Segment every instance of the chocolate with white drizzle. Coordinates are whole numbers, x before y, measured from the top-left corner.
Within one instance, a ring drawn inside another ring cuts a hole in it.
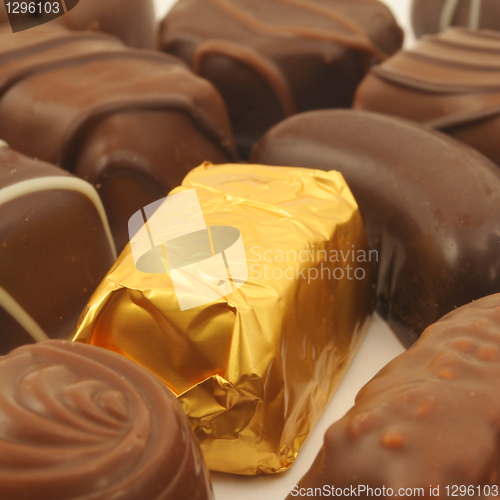
[[[426,34],[431,34],[443,31],[450,27],[455,26],[467,27],[473,30],[481,29],[494,30],[500,30],[500,2],[497,0],[413,0],[412,9],[412,25],[416,36],[419,37]]]
[[[213,493],[198,443],[179,404],[164,384],[144,368],[122,356],[101,348],[59,340],[53,340],[19,348],[0,359],[0,477],[2,500],[213,500]]]
[[[160,25],[160,49],[179,57],[189,64],[196,73],[210,80],[220,91],[226,102],[240,150],[245,154],[266,130],[284,118],[297,112],[321,108],[350,107],[356,86],[373,62],[393,53],[401,47],[403,35],[389,9],[377,0],[179,0]]]
[[[12,35],[0,35],[0,138],[6,140],[12,148],[33,157],[56,164],[93,184],[102,198],[118,248],[122,248],[128,241],[128,220],[137,210],[161,198],[182,181],[187,172],[205,160],[222,163],[237,156],[224,102],[210,83],[192,74],[181,61],[163,53],[127,49],[119,40],[104,34],[75,33],[61,28],[55,31],[30,30]]]
[[[153,49],[155,45],[155,23],[154,6],[152,0],[63,0],[67,12],[63,15],[50,22],[49,26],[59,24],[73,30],[82,31],[102,31],[119,37],[129,46],[138,48]],[[32,2],[35,6],[35,13],[17,14],[17,17],[22,16],[21,26],[25,29],[41,22],[49,22],[54,16],[45,12],[44,2]],[[8,23],[7,11],[4,3],[0,1],[0,24]],[[40,3],[43,9],[42,13],[38,13]],[[14,2],[10,2],[10,8],[14,10]],[[16,10],[20,11],[20,7]]]
[[[113,241],[102,204],[94,188],[86,182],[46,163],[30,159],[11,150],[4,144],[0,148],[0,355],[21,344],[53,338],[62,338],[71,334],[87,301],[116,258]]]
[[[420,122],[444,132],[470,145],[500,165],[500,143],[498,139],[500,132],[500,33],[491,31],[474,31],[463,28],[451,28],[444,32],[422,38],[411,48],[400,52],[372,70],[358,88],[353,108],[394,115]]]
[[[426,329],[414,346],[391,362],[360,390],[353,408],[326,431],[323,447],[314,463],[287,500],[307,496],[307,490],[332,485],[339,489],[356,490],[362,486],[360,498],[373,498],[365,487],[392,489],[384,498],[398,496],[399,489],[420,488],[419,498],[432,499],[452,497],[452,493],[469,498],[498,498],[500,479],[499,455],[500,443],[500,293],[468,304],[450,313]]]

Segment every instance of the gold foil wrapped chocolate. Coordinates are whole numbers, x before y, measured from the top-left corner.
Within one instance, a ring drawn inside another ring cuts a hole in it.
[[[178,397],[201,444],[207,464],[212,470],[251,475],[277,473],[290,467],[341,378],[367,326],[373,307],[372,267],[377,256],[368,250],[363,225],[355,200],[340,173],[297,168],[250,165],[203,165],[192,171],[165,201],[146,207],[131,219],[132,239],[91,300],[83,315],[75,339],[117,351],[153,371]]]

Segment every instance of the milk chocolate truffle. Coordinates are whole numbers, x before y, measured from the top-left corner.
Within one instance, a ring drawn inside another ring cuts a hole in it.
[[[264,132],[279,121],[297,112],[323,108],[350,107],[356,87],[372,63],[381,60],[398,50],[402,45],[403,33],[389,9],[377,0],[179,0],[160,25],[160,49],[179,57],[189,64],[196,73],[208,79],[218,88],[226,102],[240,150],[245,155]]]
[[[442,131],[474,147],[500,165],[500,143],[498,139],[500,132],[500,33],[489,31],[473,31],[461,28],[453,28],[445,32],[423,38],[412,49],[400,52],[370,72],[358,89],[354,105],[356,109],[380,112],[411,119]]]
[[[76,31],[103,31],[119,37],[129,46],[139,48],[153,49],[155,45],[155,18],[153,0],[60,0],[53,2],[37,0],[34,4],[36,12],[21,14],[17,13],[12,27],[15,32],[52,21],[49,26],[59,24]],[[7,8],[4,2],[0,2],[0,24],[9,22]],[[16,2],[9,2],[9,9],[13,14]],[[50,7],[55,4],[59,4],[58,8]],[[20,4],[16,11],[21,12]],[[49,9],[44,6],[50,3]]]
[[[498,460],[500,436],[500,336],[500,293],[479,300],[450,313],[427,329],[413,347],[388,364],[358,393],[354,407],[341,419],[327,430],[322,448],[312,467],[287,498],[306,497],[308,488],[324,487],[355,489],[362,498],[373,497],[366,487],[384,489],[389,493],[381,497],[402,496],[398,489],[418,488],[420,498],[445,498],[455,496],[474,498],[497,498],[500,472]]]
[[[128,49],[113,37],[102,34],[75,33],[61,28],[54,31],[35,30],[0,36],[0,136],[13,148],[25,154],[56,164],[94,184],[102,198],[118,248],[122,248],[128,241],[127,225],[129,217],[144,206],[159,199],[181,182],[187,172],[204,160],[220,163],[235,158],[235,147],[224,103],[210,83],[192,74],[180,60],[161,53]]]
[[[68,341],[54,340],[19,348],[0,359],[0,479],[3,500],[213,500],[209,479],[198,445],[181,408],[167,388],[154,376],[138,365],[111,351]]]
[[[476,151],[444,135],[406,121],[376,114],[349,110],[331,110],[306,113],[290,118],[274,128],[259,142],[250,159],[255,163],[298,166],[341,171],[357,200],[366,228],[370,247],[378,251],[377,294],[379,311],[406,346],[411,345],[425,328],[453,309],[473,300],[500,290],[500,169]]]
[[[52,338],[60,338],[70,335],[88,299],[114,261],[116,253],[102,204],[94,188],[86,182],[48,164],[30,159],[11,150],[4,146],[0,146],[0,355],[9,352],[13,347],[26,343]]]
[[[420,37],[425,34],[432,34],[443,31],[452,26],[459,26],[474,29],[500,30],[500,2],[497,0],[413,0],[412,7],[412,25],[416,36]]]

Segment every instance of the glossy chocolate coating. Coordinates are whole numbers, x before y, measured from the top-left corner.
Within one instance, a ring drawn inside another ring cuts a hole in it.
[[[500,63],[500,33],[489,31],[473,31],[462,28],[451,28],[445,32],[423,38],[410,49],[400,52],[370,72],[358,89],[354,104],[354,108],[400,116],[417,121],[442,131],[474,147],[500,165]]]
[[[71,334],[88,299],[114,262],[116,254],[101,204],[96,192],[90,185],[51,165],[30,159],[5,147],[0,147],[0,354],[5,354],[18,345],[46,338],[62,338]]]
[[[77,31],[102,31],[119,37],[129,46],[138,48],[153,49],[155,45],[155,34],[156,30],[154,8],[152,0],[76,0],[65,0],[68,12],[62,16],[50,22],[47,26],[58,24]],[[47,21],[50,16],[45,14],[34,16],[27,13],[25,17],[27,27],[32,23],[35,18],[38,22],[46,17]],[[4,3],[0,1],[0,24],[8,23],[7,12]],[[71,4],[77,4],[71,9]]]
[[[373,488],[392,488],[397,495],[398,488],[423,488],[425,494],[419,498],[436,498],[429,495],[430,486],[440,488],[441,498],[447,498],[446,485],[482,486],[500,484],[498,459],[500,430],[500,335],[500,293],[481,299],[450,313],[426,330],[412,348],[392,361],[361,389],[357,396],[355,405],[346,415],[327,430],[322,448],[315,462],[298,485],[303,488],[331,485],[341,488],[366,484]],[[497,496],[472,495],[468,498],[492,498]]]
[[[359,204],[371,248],[379,251],[377,281],[378,310],[407,347],[411,345],[426,327],[454,308],[500,290],[500,170],[476,151],[439,133],[405,121],[377,114],[348,110],[327,110],[306,113],[291,118],[274,127],[258,144],[251,157],[251,162],[272,165],[287,165],[341,171]]]
[[[182,58],[196,73],[208,79],[218,88],[226,102],[240,150],[245,155],[266,130],[286,117],[301,111],[324,108],[350,107],[355,89],[372,62],[396,51],[402,46],[403,34],[388,8],[377,0],[180,0],[173,7],[160,26],[160,49]]]
[[[494,0],[413,0],[411,18],[412,16],[412,26],[416,36],[420,37],[425,34],[433,34],[446,29],[451,26],[457,26],[468,27],[472,29],[500,30],[500,1]]]
[[[134,362],[105,349],[66,341],[54,340],[16,349],[7,356],[0,358],[0,482],[2,486],[2,500],[111,500],[212,500],[213,494],[198,444],[180,406],[167,388],[154,376]]]
[[[180,183],[188,171],[206,160],[221,163],[235,158],[235,146],[223,100],[210,83],[192,74],[181,61],[161,53],[128,49],[115,38],[102,34],[75,33],[60,29],[53,32],[38,30],[0,36],[0,135],[11,147],[28,155],[56,164],[93,184],[101,195],[118,248],[122,248],[128,241],[127,223],[130,216],[144,206],[161,198]]]

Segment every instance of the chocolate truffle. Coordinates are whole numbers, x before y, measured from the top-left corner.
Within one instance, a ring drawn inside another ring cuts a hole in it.
[[[102,198],[118,248],[122,248],[128,241],[127,223],[130,216],[142,207],[159,199],[181,182],[187,172],[203,161],[210,160],[219,163],[235,158],[235,147],[224,102],[210,83],[192,74],[182,62],[175,58],[161,53],[129,49],[112,36],[101,34],[75,33],[61,28],[55,31],[31,30],[13,35],[0,35],[0,135],[12,148],[30,156],[56,164],[93,184]]]
[[[0,359],[0,479],[3,500],[213,500],[213,494],[198,444],[188,425],[187,418],[171,393],[158,379],[138,365],[122,356],[100,348],[59,340],[53,340],[18,348]]]
[[[241,154],[247,155],[251,147],[266,130],[286,117],[301,111],[324,108],[350,107],[356,87],[372,63],[381,60],[401,47],[403,34],[389,9],[377,0],[179,0],[160,25],[160,49],[179,57],[189,64],[195,72],[211,81],[220,91],[227,105]]]
[[[102,205],[94,188],[86,182],[48,164],[33,160],[16,153],[4,146],[0,146],[0,354],[4,354],[20,344],[52,338],[62,338],[71,334],[88,299],[115,260],[114,245]]]
[[[371,71],[361,84],[356,95],[354,108],[379,112],[408,118],[440,130],[474,147],[500,165],[500,63],[500,33],[489,31],[473,31],[462,28],[452,28],[445,32],[423,38],[411,49],[400,52]]]
[[[413,347],[388,364],[358,393],[354,407],[341,419],[327,430],[322,448],[312,467],[287,498],[306,497],[309,488],[321,487],[356,490],[361,498],[402,496],[399,488],[419,491],[411,495],[429,499],[439,497],[497,498],[499,492],[500,414],[500,336],[500,293],[479,300],[450,313],[427,329]],[[381,491],[385,488],[386,495],[371,493],[367,487]]]
[[[412,25],[416,36],[420,37],[425,34],[432,34],[443,31],[452,26],[460,26],[475,29],[500,30],[500,2],[497,0],[413,0],[412,9]]]
[[[68,12],[52,21],[49,26],[53,26],[55,22],[73,30],[84,31],[103,31],[119,37],[129,46],[139,48],[153,49],[155,45],[155,18],[153,0],[58,0],[63,2],[65,7],[57,10]],[[45,11],[45,3],[38,0],[34,3],[36,8],[42,5],[43,9],[42,13],[38,12],[22,14],[16,14],[16,32],[20,29],[27,29],[51,21],[55,16],[51,9],[48,15]],[[9,22],[5,3],[0,1],[0,24]],[[10,9],[14,10],[14,2],[10,2]]]
[[[424,329],[449,311],[473,300],[500,290],[500,169],[476,151],[442,134],[406,121],[376,114],[349,110],[327,110],[305,113],[291,118],[274,127],[258,144],[251,157],[251,161],[264,164],[300,166],[328,170],[335,169],[343,174],[357,201],[366,227],[370,247],[377,250],[379,257],[377,283],[378,310],[406,346],[411,345]]]

